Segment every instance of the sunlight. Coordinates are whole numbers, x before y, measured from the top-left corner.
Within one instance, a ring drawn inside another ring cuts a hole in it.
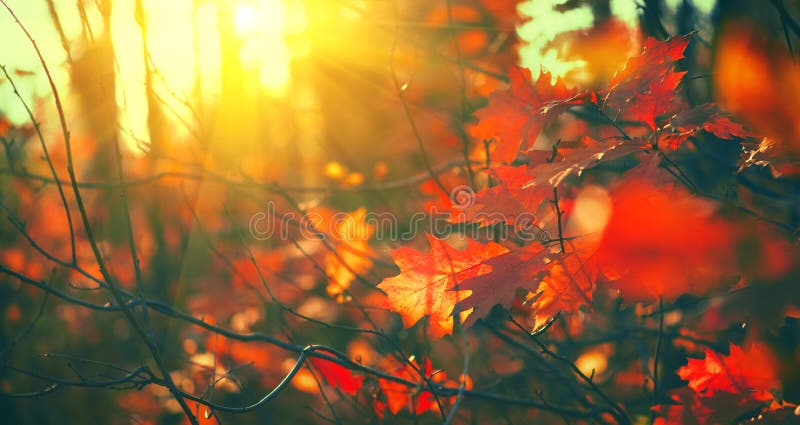
[[[258,99],[285,100],[291,89],[295,94],[308,92],[307,82],[293,81],[293,63],[309,56],[315,42],[331,55],[348,54],[355,60],[359,57],[350,44],[347,49],[329,42],[330,27],[317,20],[314,31],[309,30],[309,18],[302,0],[234,0],[198,2],[194,0],[116,0],[106,22],[95,4],[86,4],[84,19],[72,4],[58,3],[56,11],[76,67],[66,67],[67,55],[52,24],[52,19],[45,3],[12,0],[10,5],[28,25],[48,59],[54,80],[70,110],[80,111],[67,118],[87,126],[79,131],[89,131],[96,139],[119,137],[128,151],[136,155],[146,152],[157,137],[168,143],[183,143],[199,131],[196,121],[222,119],[215,112],[223,98],[240,105],[255,105]],[[0,38],[9,41],[4,47],[4,64],[22,76],[16,81],[28,103],[50,92],[46,78],[38,72],[40,67],[26,40],[9,16],[3,16]],[[27,115],[11,91],[3,90],[0,95],[7,116],[16,124],[28,121]],[[212,125],[221,133],[246,124],[228,116],[222,126]],[[91,97],[105,101],[85,101]]]
[[[0,12],[0,55],[0,64],[6,66],[10,72],[32,72],[33,74],[18,78],[15,81],[24,99],[31,105],[36,97],[49,95],[50,91],[47,79],[40,75],[41,66],[27,39],[4,8]],[[12,8],[31,34],[37,34],[37,44],[45,55],[57,87],[65,87],[69,80],[68,73],[62,68],[55,66],[66,60],[66,55],[59,44],[58,36],[52,26],[45,2],[37,2],[21,0],[7,0],[6,3]],[[29,117],[14,93],[1,83],[5,81],[0,78],[0,103],[2,111],[12,123],[21,124],[29,122]],[[65,33],[81,33],[81,22],[74,8],[61,2],[55,6],[59,14],[67,18],[63,26]],[[90,4],[86,9],[88,21],[94,22],[97,17],[96,11]]]
[[[799,400],[800,258],[797,182],[800,166],[800,66],[796,59],[798,2],[749,2],[685,0],[474,0],[466,1],[288,0],[0,0],[0,215],[0,396],[4,423],[262,424],[268,421],[315,425],[447,422],[452,425],[494,422],[657,424],[785,423],[800,413]]]
[[[547,70],[553,74],[553,78],[562,77],[572,84],[582,84],[591,83],[593,78],[609,73],[613,73],[614,69],[592,69],[592,65],[597,66],[598,59],[607,63],[603,64],[607,68],[615,68],[619,65],[616,56],[623,59],[638,51],[638,45],[622,46],[615,43],[614,33],[618,28],[609,27],[607,32],[592,33],[588,41],[584,41],[582,45],[576,45],[575,40],[559,39],[567,33],[588,30],[598,25],[592,11],[591,2],[577,3],[570,6],[568,0],[528,0],[519,4],[518,9],[521,15],[531,18],[517,28],[519,38],[526,43],[519,48],[520,65],[530,69],[536,74],[540,68]],[[611,0],[608,5],[614,18],[635,32],[639,25],[640,9],[636,1],[624,0]],[[693,4],[699,14],[705,17],[712,13],[716,0],[695,0]],[[682,0],[667,0],[664,5],[667,11],[676,11]],[[571,50],[578,50],[577,59]],[[666,26],[670,26],[673,22],[665,21]]]
[[[518,28],[518,35],[528,44],[520,49],[520,65],[535,71],[543,68],[553,73],[554,77],[563,76],[568,72],[584,65],[586,61],[564,61],[558,57],[558,53],[555,49],[548,47],[548,43],[552,42],[557,35],[571,31],[590,28],[594,19],[589,6],[582,6],[566,12],[558,12],[554,7],[566,1],[560,0],[538,1],[533,0],[520,4],[519,9],[522,15],[532,18]]]
[[[192,113],[187,106],[187,100],[193,98],[202,104],[213,104],[218,101],[226,84],[222,79],[239,81],[249,87],[259,87],[269,96],[281,98],[287,94],[291,80],[291,64],[293,57],[304,56],[304,52],[293,52],[286,43],[286,35],[301,34],[307,26],[303,4],[293,0],[231,0],[228,4],[208,2],[195,6],[192,0],[178,0],[169,2],[143,1],[147,48],[150,58],[151,84],[164,108],[182,116],[188,116]],[[134,18],[135,0],[117,0],[112,11],[111,33],[117,65],[116,86],[121,136],[132,152],[139,152],[143,142],[149,141],[147,96],[145,90],[146,72],[140,26]],[[170,128],[171,138],[180,139],[188,137],[191,129],[181,125]],[[232,68],[222,62],[226,50],[238,57],[238,63]],[[233,38],[224,36],[226,15],[232,19]]]
[[[102,14],[91,1],[86,6],[87,19],[83,22],[74,5],[56,1],[57,13],[76,61],[84,61],[104,34],[109,31],[113,47],[113,68],[101,68],[106,75],[113,75],[113,84],[96,80],[88,84],[113,88],[117,108],[106,113],[82,112],[91,115],[118,117],[120,137],[133,153],[150,143],[152,120],[145,85],[148,78],[160,106],[163,124],[169,126],[169,139],[185,140],[193,130],[177,122],[196,113],[191,105],[201,111],[218,103],[224,89],[232,80],[251,96],[285,99],[290,90],[296,92],[304,90],[296,80],[294,67],[311,53],[313,45],[317,56],[344,58],[351,63],[373,63],[364,59],[377,54],[362,43],[342,44],[332,42],[331,31],[341,31],[340,38],[370,40],[376,35],[356,33],[349,25],[327,24],[323,19],[337,18],[352,21],[362,16],[367,7],[345,2],[335,7],[298,0],[233,0],[215,1],[175,0],[169,1],[141,0],[142,17],[147,33],[143,40],[141,27],[135,16],[137,0],[115,0],[108,28],[104,28]],[[533,18],[518,28],[519,35],[527,44],[520,48],[520,64],[535,71],[541,67],[550,70],[557,77],[572,73],[573,80],[586,78],[586,60],[580,56],[573,60],[564,60],[563,51],[548,44],[562,33],[592,27],[593,15],[586,5],[563,12],[556,12],[556,6],[565,4],[565,0],[537,0],[520,3],[519,12]],[[66,101],[73,102],[86,94],[87,87],[75,87],[67,69],[56,65],[65,63],[66,57],[44,3],[10,0],[10,4],[31,29],[50,61],[56,85],[64,88]],[[36,70],[40,67],[18,29],[6,18],[0,29],[9,68],[13,70]],[[49,92],[49,86],[41,75],[20,77],[18,83],[30,101]],[[635,2],[611,0],[612,14],[630,26],[634,26],[639,18]],[[0,101],[7,106],[5,112],[13,122],[25,122],[28,117],[8,90],[0,92]],[[701,14],[710,14],[714,0],[694,1]],[[665,7],[674,9],[680,2],[669,0]],[[90,107],[113,109],[112,105],[99,104]],[[314,10],[306,10],[306,4],[314,4]],[[313,28],[309,28],[309,19],[315,19]],[[87,89],[102,92],[102,88],[90,87]],[[147,43],[147,59],[143,44]],[[236,59],[231,65],[230,54]]]
[[[284,97],[287,91],[291,76],[291,66],[292,54],[287,45],[285,37],[289,32],[298,32],[298,28],[290,28],[287,8],[283,0],[260,0],[255,2],[238,4],[235,9],[234,18],[234,28],[241,41],[239,56],[243,70],[249,72],[256,72],[261,86],[270,94],[277,97]]]
[[[245,37],[255,32],[257,28],[259,17],[256,10],[249,4],[241,4],[236,8],[234,21],[237,34],[241,37]]]

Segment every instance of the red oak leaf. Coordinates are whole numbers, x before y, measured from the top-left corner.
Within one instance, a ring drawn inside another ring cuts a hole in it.
[[[749,137],[750,133],[740,124],[731,120],[729,117],[719,113],[708,118],[702,126],[702,129],[722,139],[743,138]]]
[[[425,195],[432,198],[424,202],[424,207],[426,213],[433,215],[445,213],[458,214],[461,210],[461,201],[457,196],[460,192],[460,188],[467,188],[469,183],[465,177],[459,174],[444,173],[438,176],[438,181],[444,186],[445,190],[440,187],[436,180],[430,179],[423,182],[420,186],[420,191]]]
[[[775,367],[775,360],[767,346],[762,343],[753,343],[744,349],[731,343],[729,356],[724,356],[706,348],[705,359],[689,359],[687,365],[680,368],[677,373],[682,379],[688,381],[688,386],[693,390],[707,397],[713,396],[718,392],[724,392],[741,395],[754,400],[765,401],[773,398],[769,391],[779,388]]]
[[[539,285],[537,294],[535,294],[531,305],[536,317],[534,328],[539,328],[551,317],[560,312],[575,313],[583,306],[591,305],[593,287],[598,275],[597,268],[585,260],[577,253],[571,253],[553,261],[548,264],[550,273]]]
[[[470,295],[464,299],[460,304],[463,310],[472,312],[464,322],[465,326],[471,326],[478,318],[485,317],[495,305],[501,305],[507,308],[511,307],[516,295],[517,288],[522,288],[532,292],[536,292],[540,282],[547,267],[546,261],[549,252],[540,245],[536,244],[511,251],[487,260],[483,263],[490,269],[488,273],[482,274],[465,281],[460,285],[460,289],[471,291]]]
[[[456,305],[470,294],[460,289],[459,285],[467,279],[490,272],[492,267],[484,263],[489,259],[507,252],[506,248],[494,243],[482,244],[467,238],[466,248],[462,251],[456,250],[444,241],[435,237],[427,235],[431,248],[430,253],[423,253],[410,248],[402,247],[392,252],[392,256],[400,269],[400,274],[384,280],[377,286],[388,295],[385,307],[401,314],[404,327],[409,328],[425,316],[430,316],[428,331],[430,337],[437,338],[452,332],[453,322],[453,310]],[[470,313],[465,311],[460,314],[462,320]]]
[[[778,389],[780,384],[776,373],[774,357],[763,343],[756,342],[743,349],[736,345],[730,343],[730,354],[725,356],[706,348],[705,359],[689,359],[688,364],[679,369],[678,373],[681,378],[688,381],[688,386],[674,391],[670,395],[674,404],[653,408],[662,415],[654,423],[661,425],[704,425],[737,423],[754,416],[760,406],[764,406],[766,402],[773,401],[764,417],[773,419],[780,423],[780,419],[792,410],[774,402],[770,391]]]
[[[593,260],[602,266],[607,276],[616,278],[614,285],[621,291],[622,297],[629,301],[652,301],[661,297],[674,298],[683,293],[703,294],[737,261],[734,249],[734,228],[732,224],[712,216],[714,205],[709,201],[692,196],[683,187],[670,185],[656,187],[651,181],[635,177],[624,182],[611,191],[611,211]]]
[[[518,167],[502,166],[494,168],[491,173],[499,184],[482,190],[476,194],[474,203],[460,214],[461,221],[474,221],[488,224],[500,222],[515,224],[518,219],[524,219],[521,224],[528,225],[535,221],[533,214],[544,200],[552,200],[552,190],[572,174],[581,175],[585,169],[589,168],[604,160],[606,161],[620,158],[641,151],[641,147],[630,143],[622,142],[605,144],[584,136],[579,149],[560,150],[552,162],[536,162],[536,165],[529,167]]]
[[[664,74],[665,70],[671,68],[674,62],[683,58],[690,36],[686,35],[673,37],[663,42],[653,38],[648,38],[645,42],[640,56],[632,57],[628,60],[624,69],[616,74],[612,79],[610,84],[612,88],[617,88],[633,83],[652,80],[652,79]]]
[[[475,136],[483,140],[496,139],[497,143],[493,153],[493,159],[510,163],[515,159],[520,149],[529,149],[541,132],[547,119],[563,106],[581,102],[574,89],[568,89],[560,79],[551,85],[551,74],[545,71],[541,72],[536,83],[532,81],[530,70],[513,66],[509,73],[510,89],[503,91],[496,91],[490,96],[488,105],[474,113],[479,120],[475,128]]]
[[[742,125],[732,120],[730,116],[719,111],[715,104],[705,104],[693,108],[680,111],[671,119],[670,126],[673,131],[682,135],[691,136],[700,130],[704,130],[722,139],[743,138],[748,138],[751,134]]]
[[[677,88],[686,72],[669,72],[661,79],[651,81],[647,90],[640,95],[629,98],[624,108],[625,114],[635,121],[643,122],[649,125],[652,130],[656,128],[656,119],[668,111],[673,102]]]
[[[545,195],[540,191],[522,189],[526,184],[530,182],[532,178],[527,167],[500,166],[492,169],[490,173],[497,185],[483,189],[475,195],[474,202],[461,213],[453,217],[460,222],[472,221],[482,224],[492,224],[502,222],[513,224],[519,219],[527,220],[524,224],[534,223],[535,218],[532,214],[545,199]]]
[[[319,373],[325,383],[333,387],[338,389],[347,394],[356,395],[363,385],[364,376],[356,375],[352,371],[346,367],[326,359],[311,357],[309,361]]]
[[[686,72],[675,72],[675,62],[683,57],[683,53],[688,44],[688,37],[682,36],[662,42],[651,39],[646,40],[642,55],[629,60],[624,70],[618,73],[612,80],[610,89],[605,95],[604,107],[615,111],[618,117],[647,124],[652,129],[657,128],[656,122],[658,118],[671,110],[677,87]]]
[[[549,192],[569,176],[574,174],[580,176],[584,170],[593,166],[602,160],[607,161],[620,158],[636,152],[642,151],[640,147],[630,143],[624,142],[611,143],[607,144],[598,142],[588,137],[583,137],[583,148],[570,151],[558,160],[533,167],[527,172],[533,177],[523,188],[542,187]]]

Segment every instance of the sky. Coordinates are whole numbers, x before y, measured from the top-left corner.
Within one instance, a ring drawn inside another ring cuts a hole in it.
[[[206,101],[211,101],[220,92],[219,39],[216,29],[217,2],[203,2],[195,11],[194,0],[143,0],[147,21],[149,51],[159,71],[154,83],[174,95],[171,106],[179,110],[184,107],[178,99],[189,98],[198,81]],[[236,32],[242,43],[240,59],[244,68],[257,74],[263,90],[277,97],[285,96],[291,77],[291,61],[305,53],[289,47],[285,39],[286,34],[301,34],[308,30],[304,9],[307,3],[300,0],[230,0],[233,5]],[[134,18],[135,0],[114,0],[111,19],[112,35],[116,60],[116,98],[121,110],[120,123],[124,138],[142,138],[146,132],[145,64],[142,59],[142,41],[140,29]],[[533,69],[544,67],[559,76],[581,64],[558,61],[556,51],[542,48],[559,33],[592,26],[593,18],[587,6],[560,14],[554,8],[567,0],[531,0],[520,4],[520,12],[532,19],[518,28],[519,36],[528,44],[520,49],[520,65]],[[10,72],[23,71],[13,78],[24,98],[35,110],[36,100],[49,97],[50,88],[29,42],[4,7],[0,12],[0,65],[5,65]],[[69,102],[71,98],[66,54],[56,31],[45,0],[5,0],[34,37],[46,60],[62,98]],[[77,57],[90,39],[103,32],[102,18],[94,2],[85,2],[86,19],[82,20],[74,2],[54,1],[55,6],[73,55]],[[0,108],[13,123],[20,124],[30,120],[8,84],[0,84]],[[636,25],[637,11],[635,0],[611,0],[612,11],[620,20]],[[710,13],[714,0],[694,0],[701,13]],[[667,7],[676,7],[681,0],[667,0]],[[197,70],[203,78],[197,79]]]

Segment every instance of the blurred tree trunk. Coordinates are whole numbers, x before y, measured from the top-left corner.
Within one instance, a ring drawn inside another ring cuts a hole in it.
[[[221,93],[212,131],[212,142],[211,152],[218,158],[235,166],[243,155],[252,154],[251,148],[256,142],[259,125],[257,110],[253,95],[245,90],[245,81],[239,57],[241,42],[235,31],[235,15],[234,4],[226,0],[217,0],[217,26],[219,37],[220,55]]]
[[[116,162],[113,143],[118,133],[118,109],[116,101],[116,92],[114,54],[111,36],[111,0],[102,0],[100,4],[104,28],[102,32],[93,31],[82,40],[85,46],[80,55],[74,58],[70,68],[70,76],[73,90],[77,95],[78,105],[81,110],[82,124],[86,126],[87,133],[96,140],[97,154],[88,172],[89,176],[98,180],[105,180],[113,170],[108,165]]]
[[[157,155],[163,152],[164,142],[162,141],[164,120],[163,114],[159,100],[154,90],[153,83],[153,77],[154,71],[150,56],[148,44],[148,32],[146,12],[143,6],[142,0],[136,0],[135,5],[135,19],[141,31],[142,51],[142,57],[144,65],[145,75],[145,89],[147,108],[147,123],[150,146],[151,151]]]

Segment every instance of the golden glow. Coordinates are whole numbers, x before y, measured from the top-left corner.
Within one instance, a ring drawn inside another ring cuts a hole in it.
[[[324,173],[327,177],[335,180],[339,180],[343,178],[347,173],[347,169],[342,165],[338,162],[332,161],[326,164],[324,168]]]
[[[599,233],[603,231],[610,217],[611,211],[611,199],[607,191],[603,188],[599,186],[589,185],[581,190],[577,196],[575,201],[573,218],[569,223],[571,230],[581,235]]]
[[[576,367],[586,376],[595,376],[603,374],[606,370],[608,366],[608,358],[606,354],[598,350],[593,350],[581,354],[575,362]]]
[[[110,35],[114,56],[113,69],[105,73],[112,76],[118,111],[108,111],[108,115],[119,118],[119,135],[132,152],[139,152],[142,145],[150,142],[146,85],[147,73],[146,64],[149,60],[151,85],[161,106],[160,113],[167,116],[168,137],[173,140],[186,140],[192,130],[179,122],[196,112],[189,109],[189,103],[212,106],[218,102],[225,84],[221,78],[237,80],[251,92],[255,89],[274,97],[285,96],[291,83],[291,63],[293,58],[304,57],[309,53],[308,42],[302,40],[308,24],[303,3],[299,0],[234,0],[199,2],[192,0],[141,0],[147,38],[142,38],[142,28],[136,20],[136,0],[115,0],[110,22]],[[9,5],[34,35],[48,62],[57,86],[66,102],[77,102],[71,96],[69,67],[63,66],[67,59],[44,2],[10,0]],[[1,63],[13,70],[34,70],[36,75],[14,81],[29,100],[49,93],[49,86],[25,37],[5,12],[0,18],[0,39],[5,40]],[[83,25],[75,3],[56,2],[58,15],[75,60],[83,60],[88,52],[98,44],[106,32],[101,15],[92,1],[85,4],[89,26]],[[0,90],[0,101],[12,122],[21,123],[29,120],[24,110],[9,90]],[[228,74],[222,73],[224,50],[239,56],[238,68]],[[224,19],[230,19],[234,39],[223,42],[220,32]],[[287,43],[287,35],[295,38],[291,47]],[[98,79],[97,84],[112,85]],[[231,9],[225,16],[223,8]]]
[[[257,11],[249,4],[241,4],[236,9],[234,23],[237,34],[241,37],[245,37],[252,34],[256,31],[259,20]]]
[[[243,70],[256,72],[261,86],[274,96],[285,96],[290,82],[293,52],[288,47],[286,36],[290,34],[299,34],[306,30],[305,12],[302,3],[295,1],[289,3],[283,0],[260,0],[238,4],[234,10],[234,28],[242,42],[239,52],[239,57]]]
[[[319,86],[292,81],[298,73],[292,70],[313,52],[316,58],[351,68],[385,67],[386,50],[381,47],[393,44],[393,37],[358,24],[382,8],[370,2],[336,2],[300,0],[141,0],[147,31],[146,42],[150,58],[145,58],[141,29],[135,15],[136,0],[114,0],[109,32],[115,54],[113,69],[104,70],[112,79],[118,109],[105,115],[119,118],[120,134],[134,152],[138,143],[149,141],[147,94],[145,90],[146,60],[150,61],[152,87],[157,96],[170,140],[184,140],[193,133],[182,121],[193,121],[193,115],[200,112],[206,120],[212,120],[218,107],[224,87],[232,81],[241,88],[231,96],[235,100],[247,95],[252,105],[262,95],[287,101],[287,93],[292,92],[292,102],[315,96]],[[560,50],[547,46],[557,35],[567,31],[589,27],[594,23],[591,11],[586,6],[558,14],[554,8],[567,0],[531,0],[520,5],[521,13],[534,19],[519,28],[520,37],[528,44],[519,51],[521,64],[535,71],[542,66],[561,76],[584,65],[581,60],[559,61]],[[68,110],[79,110],[71,118],[79,123],[88,114],[73,107],[82,93],[71,84],[69,66],[45,2],[25,0],[7,0],[9,5],[26,25],[43,51]],[[31,105],[35,98],[49,95],[49,86],[27,41],[8,14],[0,15],[0,39],[3,43],[0,61],[12,70],[33,70],[37,75],[18,78],[16,83]],[[83,2],[88,17],[84,24],[74,2],[60,1],[54,3],[73,57],[79,61],[97,45],[107,31],[96,2]],[[13,123],[22,123],[28,120],[24,110],[9,90],[0,90],[0,103]],[[639,12],[634,3],[626,0],[612,0],[610,4],[615,16],[632,25],[637,21]],[[410,77],[404,74],[414,64],[413,54],[401,44],[395,59],[401,82],[406,89]],[[702,14],[709,13],[713,0],[694,1]],[[669,0],[666,7],[675,8],[679,1]],[[235,65],[224,64],[229,57],[235,58]],[[96,82],[111,87],[111,82]]]
[[[210,94],[217,95],[221,90],[221,73],[220,66],[221,60],[220,37],[217,25],[217,7],[212,1],[199,6],[194,15],[195,24],[194,28],[197,46],[195,64],[201,75],[195,77],[199,80],[200,94],[200,102],[213,101],[213,97],[207,95]]]
[[[119,109],[119,122],[122,139],[129,148],[135,152],[139,151],[137,140],[141,140],[147,133],[147,104],[144,90],[139,89],[144,86],[145,67],[141,55],[143,47],[138,27],[134,19],[129,19],[133,16],[134,6],[134,0],[117,0],[112,8],[111,23],[112,30],[111,35],[112,43],[115,49],[115,60],[118,65],[115,84],[117,102]]]

